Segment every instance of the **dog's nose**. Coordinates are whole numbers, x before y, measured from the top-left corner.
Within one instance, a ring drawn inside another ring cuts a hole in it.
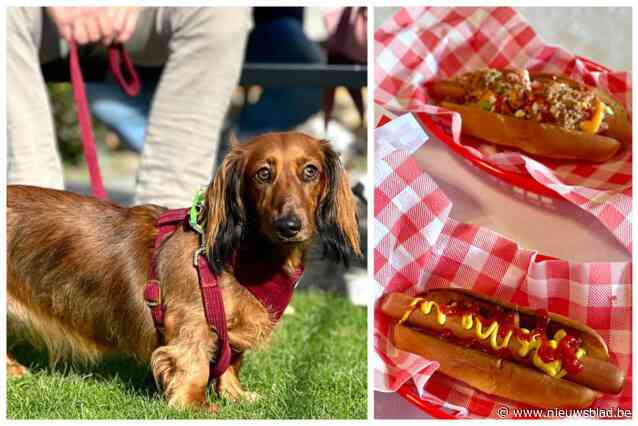
[[[297,216],[292,215],[290,216],[286,216],[282,218],[276,220],[274,223],[275,228],[280,235],[284,237],[289,238],[294,236],[300,231],[301,227],[301,222]]]

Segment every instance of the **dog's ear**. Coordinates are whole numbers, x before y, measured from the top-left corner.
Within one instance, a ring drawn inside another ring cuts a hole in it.
[[[243,201],[243,179],[245,162],[243,152],[239,144],[233,140],[231,148],[218,170],[206,193],[207,215],[204,238],[208,260],[216,274],[220,274],[225,263],[238,247],[241,240],[246,220],[245,207]]]
[[[317,212],[317,223],[318,233],[324,248],[324,256],[330,256],[338,262],[342,261],[347,266],[350,257],[362,255],[360,247],[356,204],[349,186],[348,177],[337,153],[332,149],[327,141],[322,141],[322,149],[324,156],[325,184]]]

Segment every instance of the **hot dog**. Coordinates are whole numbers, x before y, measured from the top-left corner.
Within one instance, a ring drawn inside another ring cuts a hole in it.
[[[490,298],[480,294],[458,289],[437,289],[416,298],[399,293],[392,293],[384,297],[380,306],[381,312],[397,321],[394,329],[393,342],[399,348],[439,362],[441,372],[462,381],[487,393],[536,406],[547,408],[588,407],[598,396],[599,392],[617,394],[623,388],[624,373],[608,361],[608,350],[602,338],[592,329],[560,315],[535,311]]]
[[[610,96],[598,89],[586,86],[564,77],[545,74],[531,74],[526,70],[508,70],[486,69],[461,75],[453,79],[429,82],[427,86],[430,97],[442,107],[460,113],[462,118],[462,133],[479,138],[498,145],[513,147],[529,153],[550,158],[595,161],[605,161],[614,156],[623,144],[631,142],[631,126],[627,113],[621,105]]]

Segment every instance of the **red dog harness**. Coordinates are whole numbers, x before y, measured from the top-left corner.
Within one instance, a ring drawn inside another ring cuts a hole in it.
[[[284,272],[280,266],[267,264],[259,259],[258,254],[239,249],[233,257],[234,275],[238,282],[251,292],[269,312],[274,320],[278,322],[289,303],[297,283],[303,271],[302,267],[290,275]],[[210,372],[212,378],[220,377],[230,364],[231,356],[231,348],[229,340],[221,290],[218,284],[218,278],[211,269],[202,247],[194,252],[193,263],[197,269],[204,310],[208,324],[217,334],[219,342],[219,351],[214,364],[211,360]],[[163,240],[180,226],[190,229],[194,228],[189,221],[189,209],[185,208],[163,212],[156,223],[158,231],[155,241],[149,271],[149,277],[144,292],[144,298],[151,311],[152,317],[159,334],[163,336],[165,306],[162,301],[160,284],[157,278],[157,256]]]

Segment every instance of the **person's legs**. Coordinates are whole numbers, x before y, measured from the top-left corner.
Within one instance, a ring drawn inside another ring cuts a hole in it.
[[[322,90],[317,88],[307,88],[265,87],[258,101],[254,104],[248,104],[242,109],[238,123],[239,135],[275,131],[288,130],[302,123],[321,109],[322,99]],[[253,29],[248,40],[246,55],[246,62],[267,63],[322,63],[326,61],[325,54],[317,43],[309,39],[304,32],[302,22],[290,17],[284,17],[263,23]]]
[[[9,7],[7,11],[7,109],[8,173],[7,180],[9,184],[27,184],[60,189],[64,188],[62,168],[59,154],[57,150],[53,119],[46,86],[40,67],[40,59],[44,62],[54,59],[59,53],[59,37],[50,21],[44,17],[44,12],[42,8]]]
[[[210,181],[218,145],[219,135],[232,93],[238,82],[250,20],[250,10],[246,8],[161,8],[145,11],[138,25],[142,26],[127,46],[135,62],[146,65],[156,65],[167,58],[163,73],[153,100],[140,168],[137,179],[135,203],[154,203],[170,207],[181,207],[189,205],[195,191]]]

